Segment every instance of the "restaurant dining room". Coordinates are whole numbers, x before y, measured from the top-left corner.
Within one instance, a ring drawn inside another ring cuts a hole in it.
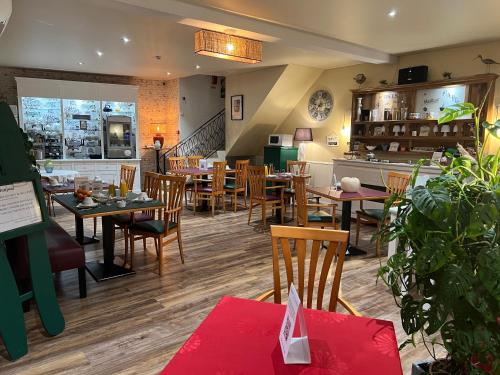
[[[0,375],[230,375],[299,374],[366,375],[500,375],[500,83],[500,2],[496,0],[273,0],[0,0]]]

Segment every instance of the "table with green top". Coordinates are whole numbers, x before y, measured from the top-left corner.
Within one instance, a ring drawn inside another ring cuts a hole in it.
[[[128,275],[135,274],[133,270],[114,264],[114,225],[112,216],[119,214],[129,214],[133,216],[134,212],[138,212],[146,210],[155,210],[163,208],[161,202],[157,200],[142,202],[132,201],[139,195],[134,193],[128,193],[126,207],[121,208],[117,206],[116,200],[105,203],[100,203],[96,208],[77,208],[78,202],[72,193],[66,194],[57,194],[53,196],[54,200],[74,214],[75,218],[76,238],[82,240],[84,236],[83,227],[83,220],[88,218],[101,217],[102,221],[102,236],[103,252],[104,258],[103,262],[95,261],[86,263],[86,268],[91,275],[97,282]]]

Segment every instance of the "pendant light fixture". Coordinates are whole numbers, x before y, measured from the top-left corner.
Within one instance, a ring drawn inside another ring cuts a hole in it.
[[[198,54],[215,57],[223,59],[235,61],[252,64],[258,63],[262,61],[262,42],[255,40],[219,32],[207,30],[203,30],[196,31],[195,36],[195,46],[194,51]]]

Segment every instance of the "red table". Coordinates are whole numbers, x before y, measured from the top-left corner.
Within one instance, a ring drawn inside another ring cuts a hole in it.
[[[402,374],[398,348],[392,322],[308,309],[304,311],[308,332],[312,363],[308,365],[285,365],[278,340],[278,336],[286,306],[282,305],[228,297],[224,297],[172,359],[161,373],[166,375],[213,374],[259,374],[314,374],[385,375]]]

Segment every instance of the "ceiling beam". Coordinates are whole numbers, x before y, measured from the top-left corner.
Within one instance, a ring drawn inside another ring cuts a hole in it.
[[[266,36],[274,43],[281,43],[288,46],[308,50],[340,54],[361,62],[378,64],[385,63],[393,63],[397,60],[396,56],[381,51],[329,37],[320,35],[283,25],[238,14],[224,10],[206,7],[175,0],[114,0],[138,7],[161,12],[177,17],[179,23],[190,24],[182,21],[188,19],[224,26],[230,29],[242,30]]]

